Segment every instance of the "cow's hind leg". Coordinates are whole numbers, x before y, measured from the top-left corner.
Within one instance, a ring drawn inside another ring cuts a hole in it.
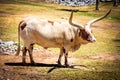
[[[64,48],[62,48],[61,47],[59,56],[58,60],[58,64],[61,65],[61,59],[63,55],[64,52],[63,51]]]
[[[27,50],[26,47],[23,47],[22,52],[23,52],[22,61],[23,65],[27,64],[26,63],[26,54]]]
[[[31,44],[29,47],[28,51],[29,53],[30,60],[31,64],[35,64],[32,53],[33,51],[33,45],[35,44]]]

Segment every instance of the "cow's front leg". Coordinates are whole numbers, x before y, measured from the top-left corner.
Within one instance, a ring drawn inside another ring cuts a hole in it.
[[[26,63],[26,54],[27,50],[26,47],[23,47],[22,52],[23,52],[22,61],[23,65],[27,64]]]
[[[68,51],[66,49],[64,52],[65,62],[65,66],[69,66],[68,61]]]
[[[61,65],[61,59],[63,55],[63,49],[65,48],[61,48],[60,51],[59,57],[58,60],[58,64]]]
[[[33,45],[32,43],[29,47],[28,51],[29,53],[30,60],[31,64],[34,64],[35,66],[35,64],[32,53],[33,51]]]

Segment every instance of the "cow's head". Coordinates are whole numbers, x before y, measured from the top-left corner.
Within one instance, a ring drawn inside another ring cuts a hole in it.
[[[72,20],[73,14],[73,10],[69,19],[69,23],[73,26],[78,28],[78,33],[80,40],[81,38],[83,42],[86,43],[91,42],[95,42],[96,40],[94,36],[90,27],[92,24],[96,22],[105,18],[111,11],[111,8],[105,15],[101,17],[90,21],[84,26],[80,24],[73,23]]]

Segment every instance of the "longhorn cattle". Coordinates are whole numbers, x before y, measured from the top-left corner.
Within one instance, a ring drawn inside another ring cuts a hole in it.
[[[17,55],[19,54],[20,50],[20,37],[21,37],[24,43],[24,46],[22,52],[23,52],[22,61],[24,65],[26,62],[26,52],[28,51],[30,58],[31,63],[33,64],[35,63],[33,59],[32,53],[33,49],[33,45],[36,44],[37,44],[45,48],[49,48],[51,47],[55,48],[60,48],[60,52],[58,60],[58,64],[61,65],[61,58],[64,54],[65,60],[65,66],[68,66],[68,59],[67,61],[68,55],[68,51],[75,51],[79,49],[82,44],[85,44],[95,42],[96,40],[94,36],[91,31],[90,26],[94,23],[106,17],[111,11],[110,9],[105,15],[101,17],[88,22],[85,26],[81,25],[82,24],[77,24],[73,22],[72,23],[73,14],[73,10],[72,12],[68,22],[54,22],[46,20],[41,20],[37,18],[31,17],[26,18],[22,20],[19,24],[18,31],[18,39],[19,43],[18,44],[18,48]]]

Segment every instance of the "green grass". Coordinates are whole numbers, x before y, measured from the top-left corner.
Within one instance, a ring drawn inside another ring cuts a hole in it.
[[[17,18],[11,17],[0,17],[0,26],[1,24],[0,29],[0,38],[4,40],[14,40],[14,41],[18,39],[16,39],[17,35],[17,27],[18,23],[16,19]]]
[[[119,71],[115,71],[113,70],[111,71],[107,70],[109,71],[102,70],[104,71],[92,70],[84,70],[76,69],[62,68],[57,68],[52,71],[53,72],[47,73],[47,71],[51,68],[47,68],[46,67],[42,68],[36,68],[36,72],[37,71],[40,73],[36,75],[38,77],[42,75],[42,77],[43,75],[45,79],[50,80],[119,80],[120,79],[119,76]],[[100,65],[95,65],[97,66],[102,66]],[[35,76],[35,74],[30,74],[33,75]],[[100,67],[98,68],[101,69]],[[44,74],[41,74],[42,73]]]
[[[119,72],[109,72],[105,71],[101,72],[93,71],[86,71],[80,70],[82,71],[76,70],[71,70],[73,71],[69,70],[61,70],[60,69],[59,74],[54,72],[50,77],[48,75],[48,79],[55,80],[59,79],[60,80],[119,80],[120,79],[119,76]],[[51,76],[54,75],[56,76]],[[60,78],[55,78],[58,77]],[[58,72],[57,70],[56,72]],[[64,75],[66,76],[63,76]]]
[[[94,6],[84,7],[72,7],[64,6],[53,4],[39,3],[35,3],[26,1],[12,0],[0,0],[0,39],[1,39],[5,41],[9,40],[17,41],[17,28],[19,23],[21,19],[29,15],[33,15],[37,16],[41,18],[45,18],[59,21],[61,17],[66,17],[68,18],[70,14],[70,12],[64,11],[64,9],[69,10],[73,9],[77,9],[80,11],[76,13],[74,13],[74,19],[79,22],[84,23],[85,23],[90,20],[100,16],[106,13],[111,5],[105,4],[101,4],[100,9],[100,11],[96,11],[94,10]],[[21,69],[17,72],[22,74],[19,75],[27,75],[27,76],[32,78],[33,80],[35,77],[39,77],[37,79],[41,78],[49,80],[120,80],[120,65],[119,60],[108,61],[100,60],[94,60],[84,59],[86,60],[81,60],[75,63],[78,65],[84,65],[90,68],[91,68],[91,70],[70,69],[68,68],[58,68],[53,70],[52,72],[48,73],[46,72],[52,67],[26,67],[29,69],[36,69],[36,71],[38,72],[29,74],[24,71],[25,72],[21,72]],[[119,54],[120,54],[120,24],[119,22],[120,18],[120,14],[119,16],[120,11],[119,7],[115,7],[109,16],[105,19],[93,25],[93,31],[94,34],[97,40],[97,42],[88,44],[86,45],[82,45],[80,49],[77,51],[73,53],[69,53],[70,56],[79,58],[80,57],[87,57],[91,55],[108,54],[112,55]],[[51,49],[54,50],[58,51],[58,49]],[[97,28],[94,29],[94,26],[95,27]],[[93,71],[92,69],[93,67],[94,69]]]
[[[12,72],[12,74],[17,74],[21,75],[21,79],[23,78],[24,79],[22,76],[26,75],[24,76],[29,77],[26,79],[34,79],[32,80],[36,79],[51,80],[118,80],[120,79],[119,74],[120,74],[120,70],[117,68],[120,68],[116,65],[120,65],[120,63],[119,62],[115,63],[117,62],[110,62],[110,63],[106,61],[104,62],[99,62],[101,61],[96,62],[92,61],[93,62],[86,60],[88,61],[84,61],[84,63],[81,61],[84,65],[88,64],[88,66],[91,66],[96,68],[93,70],[85,70],[70,68],[72,69],[68,68],[57,68],[53,70],[51,71],[53,72],[48,73],[48,71],[53,67],[27,67],[29,66],[25,67],[16,67],[13,69],[17,69],[19,70],[15,73],[16,72]],[[107,67],[102,67],[105,66]],[[116,68],[118,69],[115,69]],[[27,71],[24,71],[25,70]],[[29,72],[30,71],[32,72]]]

